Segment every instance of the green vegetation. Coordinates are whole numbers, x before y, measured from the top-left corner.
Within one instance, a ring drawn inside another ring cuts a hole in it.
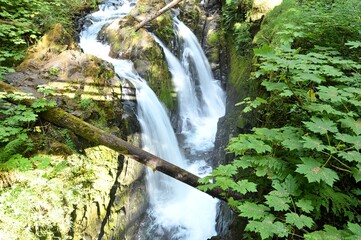
[[[285,238],[290,239],[357,239],[361,238],[360,191],[358,185],[361,180],[361,130],[361,59],[361,18],[353,16],[361,16],[361,3],[355,0],[337,1],[306,1],[284,0],[284,2],[266,17],[262,30],[257,35],[255,39],[258,48],[254,49],[256,65],[253,74],[254,81],[259,81],[267,94],[266,97],[247,98],[237,105],[244,106],[243,111],[259,117],[260,121],[251,134],[242,134],[230,140],[227,150],[235,155],[235,159],[231,164],[219,167],[209,176],[201,181],[206,184],[200,189],[219,187],[227,191],[235,191],[244,197],[240,200],[229,199],[228,203],[240,216],[249,220],[242,237],[249,239]],[[212,178],[214,183],[208,183]]]
[[[44,33],[50,29],[53,24],[58,23],[62,24],[70,32],[74,32],[73,27],[75,15],[79,13],[80,9],[87,5],[89,6],[97,3],[90,0],[79,0],[69,1],[55,0],[51,1],[45,0],[0,0],[0,81],[3,74],[12,71],[15,66],[22,60],[28,47],[36,42]]]
[[[14,105],[5,100],[5,98],[9,99],[18,100],[33,98],[32,96],[18,93],[10,94],[6,94],[0,91],[0,101],[1,105],[0,110],[0,170],[8,170],[18,168],[21,170],[25,170],[32,169],[34,164],[37,165],[34,161],[39,161],[39,159],[27,158],[22,156],[29,154],[33,149],[33,144],[28,134],[33,129],[35,129],[35,123],[37,119],[37,113],[46,110],[47,107],[56,105],[54,101],[48,101],[44,98],[36,100],[30,107],[20,104]]]

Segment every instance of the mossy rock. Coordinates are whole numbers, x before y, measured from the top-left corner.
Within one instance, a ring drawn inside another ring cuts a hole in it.
[[[115,58],[128,59],[132,60],[135,68],[139,75],[145,79],[156,94],[169,110],[175,110],[176,103],[172,96],[173,87],[170,75],[163,51],[151,35],[146,29],[142,28],[137,31],[135,31],[133,27],[140,21],[144,19],[149,11],[156,8],[153,3],[152,8],[148,8],[149,2],[145,1],[138,2],[138,6],[145,6],[136,8],[124,19],[118,21],[118,20],[103,28],[100,34],[100,39],[107,41],[111,45],[110,55]],[[152,21],[151,22],[151,28],[155,29],[158,36],[162,39],[168,39],[168,41],[173,38],[172,21],[169,15],[165,14]],[[163,6],[163,3],[155,3],[155,6]]]

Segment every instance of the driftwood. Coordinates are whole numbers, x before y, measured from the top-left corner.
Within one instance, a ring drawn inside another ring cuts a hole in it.
[[[156,12],[152,14],[141,22],[135,27],[135,31],[137,31],[144,26],[149,22],[156,18],[162,14],[178,4],[178,3],[182,1],[183,0],[174,0]]]
[[[201,185],[198,181],[199,177],[179,167],[137,147],[92,125],[91,125],[59,108],[54,107],[38,114],[42,119],[61,127],[69,129],[69,130],[93,143],[106,146],[118,152],[123,155],[129,155],[135,160],[146,166],[151,168],[154,171],[158,171],[178,180],[195,188]],[[206,192],[206,193],[213,197],[226,201],[225,192],[219,188],[215,188]],[[20,91],[10,85],[0,81],[0,91],[9,93],[20,92]],[[21,100],[17,102],[12,99],[6,99],[10,102],[17,104],[31,105],[34,100],[30,99]],[[239,199],[239,195],[233,193],[227,192],[227,196]]]

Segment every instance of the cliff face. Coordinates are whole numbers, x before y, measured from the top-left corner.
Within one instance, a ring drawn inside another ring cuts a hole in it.
[[[99,235],[104,239],[125,238],[136,227],[135,221],[144,212],[147,205],[144,178],[144,166],[103,146],[95,146],[71,132],[46,122],[38,121],[29,126],[29,134],[33,140],[35,148],[31,153],[48,161],[48,167],[24,171],[0,171],[1,205],[0,237],[5,236],[9,239],[51,239],[55,238],[68,239],[98,239]],[[58,106],[89,123],[129,141],[135,144],[139,144],[137,120],[126,112],[122,105],[121,80],[116,77],[110,64],[95,57],[82,53],[76,44],[60,25],[55,25],[52,31],[45,35],[41,41],[29,51],[28,56],[15,72],[7,76],[6,81],[23,91],[55,100]],[[38,87],[44,90],[42,94],[37,92]]]

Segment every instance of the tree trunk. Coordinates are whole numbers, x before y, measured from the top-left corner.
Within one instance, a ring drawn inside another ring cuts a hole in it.
[[[149,22],[156,18],[165,12],[178,4],[178,3],[183,0],[174,0],[168,4],[164,7],[156,12],[152,14],[147,18],[141,22],[135,27],[135,31],[137,31]]]
[[[195,188],[201,185],[198,181],[199,177],[179,167],[137,147],[119,138],[91,125],[59,108],[54,107],[38,114],[41,118],[56,125],[67,129],[97,145],[104,145],[118,152],[123,155],[129,155],[135,160],[146,166],[151,168],[154,171],[159,171],[167,175]],[[219,188],[215,188],[206,192],[206,193],[221,200],[227,201],[227,197],[225,197],[225,192]],[[0,81],[0,91],[3,91],[7,93],[19,92],[20,91],[10,85]],[[30,105],[35,101],[32,99],[27,99],[19,101],[16,101],[12,99],[7,99],[10,103]],[[227,196],[239,199],[239,195],[227,192]]]

